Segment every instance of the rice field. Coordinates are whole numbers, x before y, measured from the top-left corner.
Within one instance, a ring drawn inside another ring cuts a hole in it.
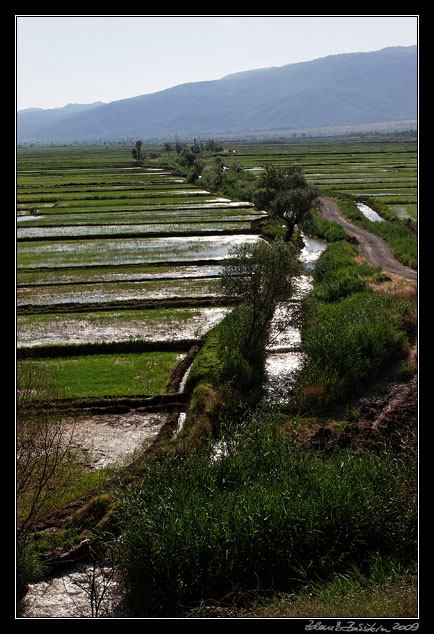
[[[35,354],[38,346],[69,344],[125,342],[137,341],[158,342],[199,339],[225,315],[228,309],[224,307],[207,307],[203,308],[191,306],[183,308],[156,308],[140,310],[121,308],[117,310],[98,310],[83,312],[57,312],[19,314],[17,318],[18,348],[36,348]]]
[[[108,393],[113,396],[144,395],[151,396],[164,393],[172,371],[178,362],[184,355],[171,351],[157,351],[142,353],[126,353],[122,355],[106,354],[77,355],[64,357],[48,357],[43,360],[31,360],[24,363],[39,364],[43,363],[47,372],[56,374],[58,386],[65,398],[105,397]]]
[[[233,245],[259,239],[252,222],[264,214],[247,201],[235,201],[210,192],[202,187],[186,183],[155,159],[146,159],[143,167],[133,167],[130,145],[123,143],[91,147],[24,147],[17,150],[16,236],[17,346],[37,356],[40,346],[141,341],[163,342],[199,339],[231,308],[217,304],[219,267]],[[377,196],[399,217],[417,219],[417,142],[410,135],[330,139],[289,139],[270,142],[231,142],[225,144],[224,161],[228,168],[236,161],[257,175],[269,162],[299,164],[309,181],[316,185],[321,193],[346,192],[365,204]],[[153,146],[154,150],[164,158],[163,149]],[[114,388],[107,386],[109,396]]]
[[[229,146],[235,151],[228,160],[228,165],[234,161],[240,161],[246,169],[253,169],[257,175],[259,168],[271,163],[295,163],[301,166],[308,180],[317,187],[321,193],[335,191],[348,194],[361,199],[378,197],[400,217],[407,217],[417,220],[417,138],[415,134],[406,136],[392,135],[374,137],[362,136],[358,139],[344,138],[323,140],[303,138],[266,143],[233,143]]]
[[[132,167],[130,146],[120,144],[108,147],[25,147],[17,150],[16,237],[17,348],[20,354],[54,373],[69,398],[115,397],[119,395],[164,393],[170,374],[185,355],[191,342],[200,340],[231,308],[219,305],[217,283],[221,261],[234,244],[258,239],[257,232],[251,229],[251,221],[262,215],[248,202],[230,200],[213,194],[198,186],[187,184],[151,159],[141,168]],[[152,350],[121,348],[135,342],[152,344]],[[167,345],[185,343],[186,351],[167,350]],[[90,354],[82,347],[90,344],[97,347]]]

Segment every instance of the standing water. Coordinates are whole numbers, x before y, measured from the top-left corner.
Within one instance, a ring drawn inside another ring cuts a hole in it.
[[[285,399],[294,373],[300,366],[303,359],[303,353],[301,349],[301,337],[298,327],[290,324],[285,326],[285,322],[290,322],[291,317],[297,308],[296,304],[312,289],[311,271],[317,259],[327,246],[327,242],[321,239],[303,236],[304,246],[299,257],[303,265],[304,273],[296,280],[296,291],[291,302],[278,306],[273,319],[271,341],[268,347],[268,356],[266,360],[266,378],[265,387],[268,397],[278,400]]]
[[[372,221],[377,222],[384,222],[384,218],[383,218],[376,212],[368,206],[363,203],[356,203],[356,205],[361,212],[362,212],[365,217]]]

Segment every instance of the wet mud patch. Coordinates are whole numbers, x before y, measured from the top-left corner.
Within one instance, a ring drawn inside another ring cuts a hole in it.
[[[165,417],[158,413],[144,413],[133,410],[122,414],[107,414],[95,415],[81,418],[75,423],[74,440],[75,445],[81,452],[84,465],[89,469],[93,470],[113,465],[124,465],[133,459],[135,453],[154,440],[165,422]]]
[[[94,572],[92,563],[81,564],[78,570],[65,572],[55,577],[47,577],[44,581],[30,585],[28,592],[21,602],[19,616],[23,618],[92,618],[92,606],[89,595],[90,585]],[[115,578],[110,578],[111,571],[97,567],[95,571],[94,588],[98,593],[97,599],[98,603],[98,616],[109,618],[115,618],[121,616],[119,609],[119,604],[122,598],[122,592],[119,584]],[[94,609],[97,602],[94,601]]]
[[[223,307],[203,308],[157,309],[132,311],[125,310],[107,312],[63,315],[64,314],[17,316],[17,348],[51,344],[71,344],[113,342],[140,340],[159,341],[176,341],[186,339],[196,339],[202,336],[222,319],[230,309]]]

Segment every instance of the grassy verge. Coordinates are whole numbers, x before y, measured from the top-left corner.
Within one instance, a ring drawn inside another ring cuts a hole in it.
[[[191,395],[183,428],[175,444],[178,448],[187,446],[193,447],[205,441],[211,436],[218,436],[221,420],[236,408],[240,402],[253,404],[258,401],[261,394],[261,373],[256,373],[250,362],[244,357],[234,341],[230,350],[226,347],[228,331],[233,333],[232,325],[237,323],[242,309],[236,308],[208,333],[205,342],[195,359],[188,374],[184,390]]]
[[[353,574],[338,577],[327,585],[310,587],[297,594],[277,595],[271,600],[259,601],[254,607],[238,616],[257,618],[323,618],[355,618],[402,618],[417,617],[418,605],[417,576],[408,571],[392,570],[378,574],[375,570],[367,577],[361,576],[357,571]]]

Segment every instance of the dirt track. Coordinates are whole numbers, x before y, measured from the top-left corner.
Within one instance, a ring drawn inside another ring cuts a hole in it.
[[[413,280],[417,280],[417,272],[412,269],[401,264],[394,258],[389,248],[383,239],[365,230],[354,225],[345,218],[339,211],[336,205],[332,202],[324,198],[320,198],[320,210],[323,217],[328,220],[341,224],[347,233],[351,236],[356,238],[363,256],[374,266],[379,266],[385,271],[403,276],[407,279]]]

